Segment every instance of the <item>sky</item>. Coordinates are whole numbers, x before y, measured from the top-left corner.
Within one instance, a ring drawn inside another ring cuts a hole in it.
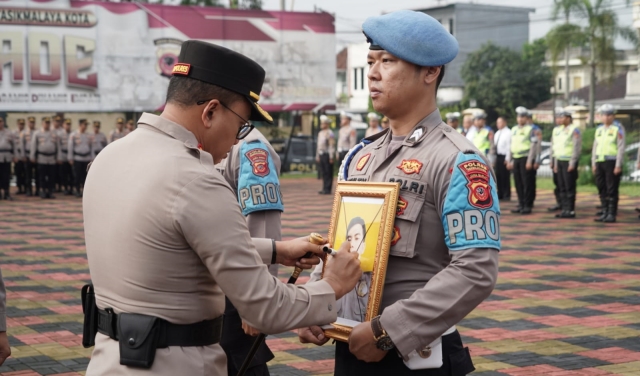
[[[536,8],[535,12],[530,15],[530,29],[529,36],[531,41],[538,38],[544,37],[554,24],[550,19],[553,8],[553,0],[477,0],[473,1],[467,0],[454,1],[420,0],[285,0],[287,10],[291,10],[293,2],[293,11],[313,11],[316,6],[336,16],[336,34],[338,48],[350,43],[364,42],[364,38],[361,32],[361,25],[366,18],[388,12],[403,9],[420,9],[448,3],[474,3],[521,7]],[[631,26],[633,21],[631,7],[625,5],[625,0],[609,0],[612,4],[611,8],[616,11],[621,25]],[[263,0],[263,10],[279,10],[281,6],[281,0]],[[623,41],[617,41],[617,48],[631,48],[630,44]]]

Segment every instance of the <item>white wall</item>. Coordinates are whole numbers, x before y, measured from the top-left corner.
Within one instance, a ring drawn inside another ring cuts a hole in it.
[[[369,49],[369,43],[350,44],[347,48],[348,49],[347,66],[347,91],[350,97],[349,104],[349,109],[353,110],[368,111],[369,91],[367,81],[368,68],[367,61],[367,56]]]

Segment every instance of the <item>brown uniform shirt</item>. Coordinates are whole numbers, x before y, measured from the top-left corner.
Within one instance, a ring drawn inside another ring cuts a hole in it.
[[[356,130],[349,126],[342,126],[339,131],[337,146],[338,153],[350,150],[352,148],[356,145],[357,139]]]
[[[101,132],[97,132],[99,133],[93,133],[91,134],[92,140],[92,153],[94,159],[107,145],[108,143],[106,136]]]
[[[384,132],[367,141],[373,141],[353,154],[346,179],[352,181],[398,182],[401,190],[383,293],[381,308],[381,323],[401,354],[405,356],[415,350],[421,350],[461,320],[490,294],[497,279],[499,240],[499,208],[495,180],[486,158],[462,135],[443,123],[437,109],[417,124],[400,145],[391,145],[391,132]],[[479,189],[469,190],[464,168],[468,169],[480,178],[476,183]],[[369,158],[363,166],[358,163],[361,158]],[[316,268],[312,280],[317,278],[320,268]]]
[[[32,142],[32,138],[36,131],[35,129],[33,130],[27,127],[20,134],[20,142],[19,140],[20,154],[21,158],[26,159],[30,158]]]
[[[111,131],[109,137],[109,143],[111,143],[118,139],[122,138],[127,135],[127,131],[123,129],[122,131],[118,131],[118,129],[115,129]]]
[[[69,161],[90,162],[92,158],[92,137],[88,132],[84,132],[76,131],[77,132],[72,132],[69,138],[67,147],[68,153],[67,157]]]
[[[56,164],[58,156],[58,139],[55,130],[41,130],[35,132],[31,140],[30,159],[34,160],[39,164]]]
[[[328,128],[329,129],[320,130],[318,134],[317,146],[316,157],[318,157],[323,154],[327,153],[332,157],[335,153],[335,138],[334,134],[332,130]]]
[[[2,129],[4,130],[0,130],[0,163],[8,162],[12,161],[14,157],[17,157],[17,141],[14,136],[13,132],[12,132],[6,128]]]
[[[116,313],[127,312],[156,316],[177,324],[188,324],[218,317],[224,312],[226,295],[249,324],[265,333],[277,333],[298,327],[330,323],[336,319],[335,294],[329,285],[323,282],[301,286],[285,285],[269,274],[265,264],[270,262],[272,251],[270,239],[251,239],[235,195],[221,174],[214,168],[212,155],[198,149],[196,137],[185,128],[164,118],[146,113],[140,118],[138,130],[107,148],[95,159],[88,173],[83,202],[84,223],[87,254],[98,307],[102,309],[110,306]],[[219,344],[202,347],[171,347],[158,350],[151,370],[128,368],[119,364],[118,343],[98,333],[87,375],[223,375],[227,373],[225,355]]]

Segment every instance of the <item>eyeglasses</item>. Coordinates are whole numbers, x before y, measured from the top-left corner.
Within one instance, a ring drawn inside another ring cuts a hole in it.
[[[242,120],[243,124],[238,131],[237,136],[236,134],[236,139],[241,140],[245,138],[254,128],[254,125],[248,120],[246,120],[222,102],[222,101],[218,100],[221,105],[228,110],[235,114],[238,118]],[[198,106],[217,98],[207,100],[203,100],[196,102]]]

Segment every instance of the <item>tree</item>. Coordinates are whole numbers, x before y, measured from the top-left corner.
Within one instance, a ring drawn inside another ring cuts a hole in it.
[[[471,99],[477,100],[477,106],[482,108],[487,112],[489,121],[494,121],[500,115],[514,115],[514,109],[518,106],[523,106],[531,108],[550,97],[549,84],[551,77],[551,70],[542,64],[544,60],[544,41],[539,41],[526,45],[522,53],[503,47],[496,46],[490,42],[484,45],[478,50],[468,55],[467,60],[463,66],[461,72],[465,85],[463,101],[467,105]]]
[[[242,0],[242,9],[249,9],[260,10],[262,9],[263,1],[261,0]]]
[[[616,13],[610,9],[611,0],[580,0],[577,10],[587,21],[587,25],[584,29],[584,32],[590,52],[588,63],[591,69],[591,74],[589,95],[590,113],[590,124],[592,127],[594,123],[595,103],[595,88],[597,80],[597,68],[600,67],[601,71],[609,73],[609,77],[612,77],[615,69],[616,53],[614,42],[617,37],[621,37],[629,41],[634,42],[637,46],[638,38],[635,32],[630,27],[622,27],[618,25],[618,19]],[[629,5],[630,1],[626,0],[626,4]]]
[[[565,100],[565,104],[568,104],[570,91],[569,80],[569,54],[570,48],[575,46],[582,42],[582,34],[579,26],[569,24],[572,11],[577,10],[581,0],[554,0],[554,8],[552,13],[552,17],[555,21],[562,12],[564,15],[565,24],[560,26],[552,34],[553,39],[549,41],[550,51],[552,55],[552,60],[554,65],[560,52],[563,51],[565,59],[565,92],[564,96]],[[576,31],[580,32],[576,35]]]
[[[224,7],[220,0],[181,0],[180,6],[181,5],[188,5],[186,6],[195,5],[199,6],[220,7]]]

